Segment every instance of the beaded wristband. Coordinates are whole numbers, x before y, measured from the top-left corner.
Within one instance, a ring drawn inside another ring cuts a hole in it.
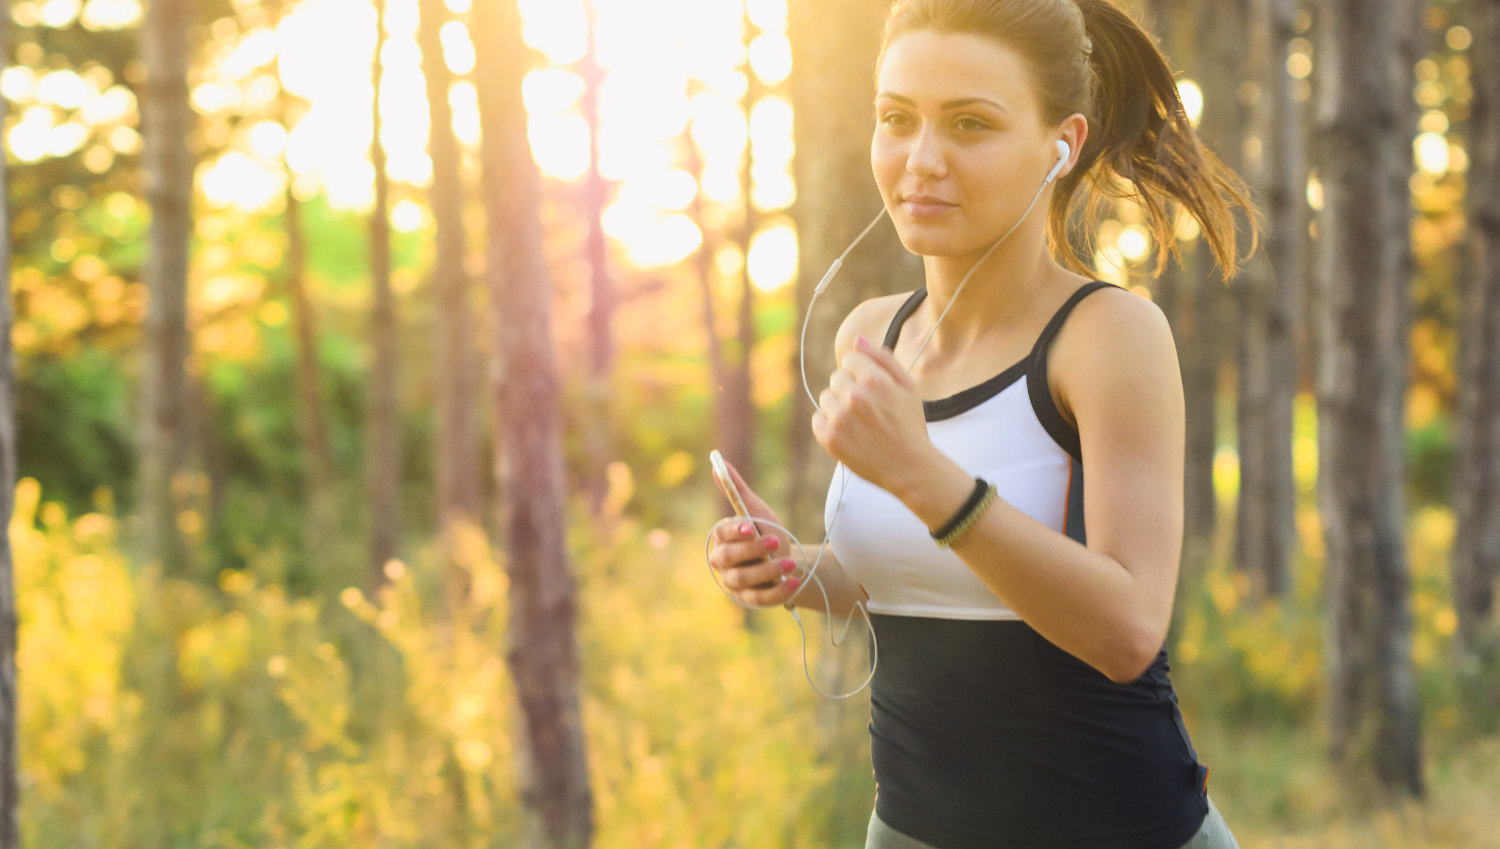
[[[982,514],[997,497],[997,489],[995,485],[987,482],[982,478],[975,478],[975,487],[966,501],[949,521],[936,531],[931,532],[931,536],[940,547],[948,548],[978,521]]]

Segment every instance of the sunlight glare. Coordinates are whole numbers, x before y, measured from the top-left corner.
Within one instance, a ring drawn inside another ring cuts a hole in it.
[[[656,67],[623,69],[613,72],[600,88],[599,105],[601,122],[609,125],[630,127],[633,132],[658,141],[679,137],[688,125],[690,111],[686,96],[687,78],[677,69]]]
[[[711,94],[701,93],[693,97],[690,103],[692,140],[703,150],[706,159],[739,159],[742,155],[746,144],[747,126],[745,115],[737,104]]]
[[[1179,95],[1191,123],[1196,127],[1201,120],[1204,103],[1204,97],[1201,88],[1193,81],[1189,79],[1184,79],[1178,84]]]
[[[140,0],[89,0],[82,11],[81,22],[84,27],[91,30],[119,30],[135,25],[141,18],[143,10]]]
[[[790,101],[781,96],[770,96],[758,100],[752,108],[749,128],[752,139],[754,155],[757,161],[783,163],[790,163],[792,156],[793,111]]]
[[[764,31],[776,31],[785,29],[787,24],[788,6],[787,0],[747,0],[744,4],[745,11],[754,26]]]
[[[580,0],[520,0],[520,9],[523,23],[522,36],[526,44],[542,52],[555,65],[571,65],[583,57],[587,49],[585,8]]]
[[[480,145],[481,129],[478,105],[477,91],[472,82],[464,79],[454,83],[449,92],[449,104],[453,113],[454,131],[461,145],[474,150]]]
[[[777,32],[767,32],[756,37],[749,47],[749,61],[753,71],[765,84],[774,86],[784,81],[790,75],[792,68],[792,56],[790,43],[784,34]]]
[[[279,160],[284,153],[289,133],[280,122],[267,120],[255,123],[248,131],[248,142],[252,151],[263,160]]]
[[[69,26],[79,16],[81,9],[80,0],[45,0],[41,4],[39,12],[39,21],[45,26],[61,29]]]
[[[1441,176],[1449,170],[1450,162],[1448,141],[1444,135],[1434,132],[1425,132],[1418,135],[1413,144],[1415,158],[1419,169],[1423,172],[1433,176]]]
[[[262,211],[270,207],[285,191],[285,174],[278,169],[271,169],[238,151],[229,151],[210,166],[202,170],[199,175],[200,184],[206,198],[214,208],[234,206],[249,211]]]
[[[528,125],[528,134],[534,160],[544,176],[566,181],[576,180],[588,172],[590,153],[590,138],[588,123],[579,115],[531,115]]]
[[[398,201],[391,210],[391,225],[397,232],[410,233],[419,231],[426,225],[428,218],[426,209],[420,204],[409,198]]]
[[[459,21],[448,21],[441,29],[440,34],[446,67],[454,74],[462,76],[471,73],[474,69],[476,60],[475,49],[464,24]]]
[[[752,238],[747,260],[751,284],[761,291],[768,292],[781,288],[795,280],[798,266],[798,250],[795,230],[790,223],[783,221],[762,229]]]
[[[539,113],[560,113],[572,107],[584,94],[585,84],[582,78],[571,72],[557,68],[544,68],[531,71],[523,78],[522,93],[526,111],[533,116]]]
[[[1144,229],[1137,225],[1133,224],[1123,229],[1115,243],[1123,257],[1131,262],[1139,262],[1147,256],[1151,246],[1151,239]]]
[[[38,101],[55,105],[65,109],[77,109],[96,93],[89,83],[71,69],[62,69],[47,73],[36,82],[35,96]]]

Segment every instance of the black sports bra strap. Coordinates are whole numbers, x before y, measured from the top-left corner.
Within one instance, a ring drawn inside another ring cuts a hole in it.
[[[899,336],[901,329],[905,322],[920,304],[927,294],[925,286],[914,291],[900,307],[891,321],[882,344],[885,349],[894,350],[894,346]]]
[[[1114,286],[1110,283],[1096,280],[1079,287],[1057,311],[1041,333],[1034,345],[1032,353],[1033,357],[1045,360],[1048,346],[1075,306],[1086,296],[1102,288]]]
[[[1047,377],[1047,356],[1050,343],[1076,304],[1091,293],[1115,285],[1101,281],[1092,281],[1076,290],[1057,312],[1039,337],[1029,358],[1027,373],[1029,398],[1039,422],[1057,444],[1081,464],[1082,458],[1080,437],[1076,429],[1064,419],[1053,400]]]

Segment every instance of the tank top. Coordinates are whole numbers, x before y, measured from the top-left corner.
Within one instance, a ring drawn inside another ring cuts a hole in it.
[[[1049,642],[1001,602],[955,554],[934,544],[925,525],[894,496],[840,467],[832,478],[825,507],[825,526],[832,518],[846,477],[842,511],[828,538],[841,565],[864,586],[880,653],[871,689],[871,752],[877,787],[876,812],[890,827],[940,849],[1095,849],[1174,849],[1192,837],[1207,814],[1206,776],[1182,722],[1164,647],[1140,679],[1121,685]],[[1083,505],[1084,469],[1078,433],[1060,416],[1048,388],[1046,368],[1049,345],[1078,301],[1111,284],[1095,281],[1077,289],[1046,325],[1028,356],[985,381],[941,400],[923,402],[929,435],[936,447],[971,473],[996,484],[999,496],[1047,526],[1086,545]],[[927,294],[920,288],[901,305],[885,334],[884,347],[893,348],[904,323]]]

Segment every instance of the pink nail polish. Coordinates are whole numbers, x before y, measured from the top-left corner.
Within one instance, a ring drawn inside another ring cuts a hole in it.
[[[779,547],[780,543],[779,538],[773,536],[766,538],[765,547],[768,551],[774,551]]]
[[[783,572],[791,572],[795,567],[795,561],[791,558],[786,558],[781,561],[780,565]]]
[[[739,530],[741,534],[749,534],[752,532],[753,528],[751,524],[747,522],[748,523],[742,523]]]
[[[801,585],[801,580],[797,578],[793,577],[786,579],[785,583],[788,588],[795,589]]]

